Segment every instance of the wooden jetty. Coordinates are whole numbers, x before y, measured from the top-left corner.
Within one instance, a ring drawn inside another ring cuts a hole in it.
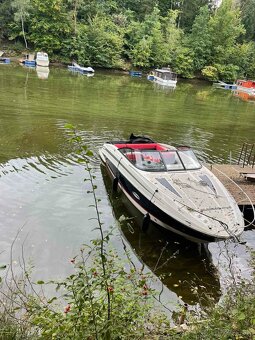
[[[212,171],[215,176],[220,180],[236,201],[240,209],[243,213],[247,228],[252,225],[255,226],[255,157],[255,143],[249,144],[251,143],[244,142],[240,151],[238,159],[236,164],[206,164],[207,168]]]
[[[251,205],[251,203],[255,206],[255,182],[251,180],[252,176],[251,175],[249,179],[249,174],[254,175],[255,177],[255,168],[251,168],[250,166],[246,166],[226,164],[213,164],[211,165],[207,164],[208,169],[213,172],[215,176],[219,179],[232,195],[240,206]]]
[[[226,164],[207,164],[208,169],[220,180],[236,201],[240,209],[243,213],[247,228],[254,228],[255,224],[254,220],[255,198],[255,168],[250,166],[246,166]]]

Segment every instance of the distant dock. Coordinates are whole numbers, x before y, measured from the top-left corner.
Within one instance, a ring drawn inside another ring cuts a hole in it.
[[[251,221],[253,218],[253,213],[251,205],[255,206],[255,181],[246,179],[249,173],[252,178],[255,173],[255,167],[238,165],[224,164],[206,164],[207,168],[219,179],[234,198],[241,209],[245,210],[244,211],[245,218]]]

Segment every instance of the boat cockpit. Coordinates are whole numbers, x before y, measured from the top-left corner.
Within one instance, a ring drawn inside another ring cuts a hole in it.
[[[191,148],[182,146],[175,148],[174,147],[170,149],[156,143],[149,144],[115,144],[118,148],[132,164],[136,167],[141,170],[155,172],[157,171],[162,172],[166,171],[193,170],[201,169],[201,165]]]

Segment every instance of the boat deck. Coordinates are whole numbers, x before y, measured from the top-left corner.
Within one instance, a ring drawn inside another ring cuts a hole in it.
[[[214,173],[215,176],[219,179],[232,195],[236,201],[239,206],[246,206],[255,205],[255,168],[248,166],[243,167],[239,165],[213,164],[214,165],[207,164],[207,168]],[[248,196],[251,200],[249,202]]]

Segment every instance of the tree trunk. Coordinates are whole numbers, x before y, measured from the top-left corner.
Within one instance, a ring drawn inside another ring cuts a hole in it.
[[[26,49],[28,49],[27,41],[25,35],[24,27],[24,23],[23,16],[21,16],[21,20],[22,30],[24,40]]]
[[[78,0],[75,0],[74,5],[74,33],[76,37],[77,31],[77,14]]]

